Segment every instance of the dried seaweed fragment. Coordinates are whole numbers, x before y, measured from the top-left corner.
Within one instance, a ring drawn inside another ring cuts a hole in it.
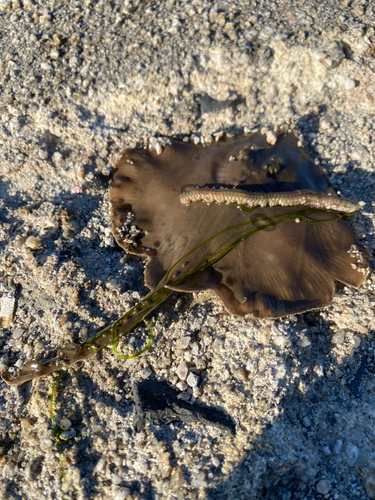
[[[215,189],[197,188],[188,191],[180,195],[181,204],[188,205],[192,202],[202,201],[208,204],[215,202],[219,204],[223,203],[230,204],[252,208],[257,207],[273,207],[277,206],[286,207],[297,207],[301,206],[321,209],[326,210],[332,210],[343,213],[353,213],[361,209],[361,205],[347,199],[324,193],[316,193],[312,191],[302,190],[290,192],[270,193],[249,193],[245,191],[236,189]]]

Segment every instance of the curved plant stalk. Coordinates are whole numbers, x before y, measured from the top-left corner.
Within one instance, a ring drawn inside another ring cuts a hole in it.
[[[173,265],[153,291],[111,325],[102,330],[82,344],[78,344],[70,342],[63,345],[58,351],[56,356],[50,360],[44,362],[32,361],[25,363],[15,378],[6,372],[2,374],[3,380],[10,385],[20,385],[30,380],[41,377],[68,367],[74,363],[88,358],[109,345],[117,345],[118,340],[125,336],[155,308],[173,293],[173,289],[211,266],[226,255],[237,245],[253,234],[261,230],[296,218],[310,222],[322,222],[341,218],[345,215],[336,213],[334,217],[328,219],[312,220],[307,216],[325,211],[319,209],[299,208],[290,212],[268,217],[260,217],[224,229],[206,240],[186,254]],[[208,244],[215,238],[224,234],[229,234],[228,238],[216,248],[214,252],[200,259],[179,275],[175,271],[181,263]],[[239,206],[242,211],[254,211],[257,207],[247,208]],[[246,227],[253,223],[261,224],[250,229]]]
[[[118,353],[117,349],[117,345],[119,340],[117,337],[116,332],[113,332],[111,342],[113,350],[116,355],[117,356],[122,359],[133,359],[139,356],[145,352],[151,347],[154,335],[152,326],[148,320],[144,319],[150,330],[150,335],[148,343],[145,348],[137,352],[132,355],[128,355],[128,356]]]

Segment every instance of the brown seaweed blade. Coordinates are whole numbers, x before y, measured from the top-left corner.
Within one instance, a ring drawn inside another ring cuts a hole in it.
[[[266,144],[263,136],[256,135],[216,144],[207,148],[181,143],[166,146],[161,155],[137,148],[124,150],[118,163],[111,191],[113,231],[119,244],[129,252],[150,257],[145,274],[147,286],[153,289],[175,264],[172,282],[197,262],[213,254],[218,246],[225,244],[228,233],[213,237],[225,228],[241,224],[257,225],[276,216],[290,213],[290,208],[266,207],[249,212],[240,210],[235,206],[195,204],[183,206],[178,198],[187,186],[231,189],[234,185],[244,192],[270,192],[275,193],[304,190],[320,193],[332,193],[325,175],[297,145],[294,137],[290,135],[280,137],[276,145],[272,147]],[[331,220],[315,223],[302,220],[299,224],[290,220],[252,235],[213,265],[179,284],[166,284],[175,290],[188,291],[211,289],[217,293],[231,313],[242,315],[251,314],[258,317],[275,317],[330,305],[334,292],[334,279],[358,288],[364,281],[370,256],[368,250],[360,244],[350,223],[345,220]],[[196,248],[194,255],[179,262],[184,255]],[[327,219],[327,213],[317,214],[311,217]],[[211,236],[211,242],[202,245]],[[229,178],[233,186],[228,186]]]

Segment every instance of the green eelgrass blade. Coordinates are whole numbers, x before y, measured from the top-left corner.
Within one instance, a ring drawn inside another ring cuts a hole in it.
[[[150,335],[148,343],[146,347],[132,355],[126,356],[127,355],[122,355],[118,353],[117,348],[118,340],[114,334],[112,336],[112,341],[111,341],[114,352],[119,358],[124,359],[133,359],[139,356],[145,352],[151,347],[154,335],[152,326],[151,325],[148,321],[144,319],[144,320],[147,324],[149,327],[150,331]]]
[[[60,436],[61,432],[58,428],[54,420],[53,411],[54,393],[57,389],[58,384],[64,375],[67,371],[65,368],[59,375],[57,379],[53,385],[50,397],[50,419],[53,426],[55,437],[57,447],[59,455],[61,472],[62,477],[64,482],[67,482],[63,461],[63,455],[61,445],[61,441]]]

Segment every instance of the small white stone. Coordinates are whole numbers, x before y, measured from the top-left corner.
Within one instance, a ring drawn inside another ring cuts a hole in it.
[[[44,62],[42,62],[40,66],[43,71],[48,71],[53,69],[52,65],[48,63]]]
[[[188,401],[190,398],[191,396],[192,395],[186,392],[181,392],[183,393],[178,394],[177,399],[184,401]]]
[[[351,159],[356,161],[360,161],[365,157],[368,155],[368,151],[366,147],[362,146],[357,146],[359,147],[354,148],[351,153]]]
[[[200,473],[195,476],[195,477],[193,476],[191,480],[191,486],[198,487],[207,487],[207,483],[205,479],[205,475],[204,472],[200,472]]]
[[[25,245],[32,250],[37,250],[42,248],[43,246],[41,242],[35,237],[33,236],[29,236],[26,240]]]
[[[329,481],[325,479],[321,479],[316,485],[316,489],[319,494],[326,495],[331,489],[331,485]]]
[[[219,461],[218,457],[214,456],[212,459],[212,463],[215,468],[216,466],[216,468],[220,466],[220,459]]]
[[[318,365],[314,367],[314,372],[318,377],[322,377],[324,375],[324,371],[322,366],[320,365]]]
[[[185,380],[188,375],[188,368],[185,363],[180,363],[177,368],[176,372],[177,376],[182,380]]]
[[[356,81],[351,78],[346,78],[344,84],[344,88],[349,91],[354,89],[356,86]]]
[[[13,337],[14,339],[18,339],[23,335],[24,331],[23,329],[19,328],[17,328],[13,333]]]
[[[23,366],[23,361],[24,360],[20,359],[15,363],[15,367],[20,368],[21,368],[22,364]]]
[[[68,431],[64,431],[60,434],[60,438],[64,440],[67,440],[75,437],[76,435],[76,431],[72,428],[71,427]]]
[[[305,348],[311,345],[311,340],[306,336],[302,336],[298,342],[298,344],[301,346],[299,347]]]
[[[152,375],[152,371],[150,367],[147,366],[142,370],[141,375],[142,379],[144,379],[144,380],[148,378]]]
[[[176,386],[181,392],[186,391],[188,387],[188,383],[187,385],[186,381],[181,381],[177,383]]]
[[[189,373],[189,374],[186,380],[187,384],[191,387],[197,387],[199,384],[200,377],[199,376],[192,373]]]
[[[53,48],[50,52],[50,59],[55,60],[57,60],[59,57],[59,51],[55,48]]]
[[[338,165],[340,166],[335,167],[333,171],[336,174],[346,174],[347,172],[347,167],[343,165]]]
[[[57,165],[61,165],[63,161],[63,157],[60,152],[55,152],[52,156],[52,158],[53,162]]]
[[[268,131],[266,134],[266,142],[271,145],[275,145],[277,141],[277,136],[276,132],[272,131]]]
[[[106,463],[104,459],[100,458],[102,459],[99,459],[94,469],[94,472],[99,473],[103,471],[105,467]]]

